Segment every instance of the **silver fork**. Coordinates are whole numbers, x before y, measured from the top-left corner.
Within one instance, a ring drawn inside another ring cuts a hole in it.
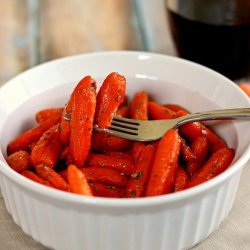
[[[151,141],[156,140],[160,138],[169,130],[180,126],[189,122],[201,121],[212,120],[217,120],[240,119],[250,119],[250,108],[242,108],[238,109],[232,109],[209,111],[197,113],[189,114],[185,116],[174,119],[164,120],[158,120],[146,121],[138,120],[116,117],[114,117],[109,128],[105,129],[95,126],[94,129],[98,131],[107,133],[116,136],[127,139],[138,141]]]

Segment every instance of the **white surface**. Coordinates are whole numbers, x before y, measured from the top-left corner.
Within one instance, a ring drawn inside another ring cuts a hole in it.
[[[250,135],[246,122],[229,123],[217,127],[217,131],[222,135],[231,146],[236,148],[236,155],[233,166],[221,175],[206,183],[194,188],[178,193],[159,197],[130,200],[95,198],[84,197],[46,188],[30,181],[15,173],[2,161],[1,166],[1,188],[8,210],[12,215],[15,222],[28,234],[46,246],[56,249],[101,249],[105,250],[120,249],[182,249],[192,246],[208,236],[220,223],[225,218],[232,207],[241,171],[243,166],[249,157],[250,151],[249,145]],[[137,52],[112,52],[78,56],[56,61],[37,67],[22,74],[5,85],[0,90],[0,118],[2,125],[0,137],[1,147],[4,154],[7,143],[21,131],[31,126],[31,119],[36,109],[57,104],[63,105],[77,81],[85,75],[89,74],[99,81],[112,71],[117,71],[125,76],[128,81],[128,91],[130,95],[140,88],[150,92],[159,102],[171,102],[175,101],[193,111],[199,111],[216,107],[226,108],[250,106],[249,101],[234,84],[222,76],[206,68],[176,58]],[[13,90],[18,86],[20,91],[13,98]],[[26,127],[21,126],[25,121]],[[233,98],[234,102],[229,101]]]

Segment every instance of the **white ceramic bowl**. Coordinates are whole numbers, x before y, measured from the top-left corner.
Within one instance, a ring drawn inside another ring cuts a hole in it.
[[[92,76],[100,83],[112,70],[124,75],[127,79],[127,92],[130,96],[138,90],[144,90],[148,92],[158,101],[164,103],[178,103],[192,111],[198,111],[221,108],[250,107],[249,99],[231,81],[219,74],[209,69],[187,61],[167,56],[140,52],[108,52],[75,56],[50,62],[34,68],[23,73],[7,83],[0,90],[0,122],[1,132],[0,136],[1,152],[0,183],[7,209],[17,224],[29,235],[46,246],[54,249],[117,250],[145,250],[186,249],[196,244],[205,238],[220,225],[221,221],[227,216],[231,208],[235,197],[242,168],[250,156],[250,137],[249,122],[226,122],[215,124],[216,131],[221,134],[230,146],[236,149],[236,155],[232,166],[217,177],[201,185],[178,193],[150,198],[130,199],[89,198],[50,189],[24,178],[10,169],[4,159],[8,142],[20,133],[34,124],[33,118],[35,111],[46,107],[61,106],[65,103],[77,81],[87,74]]]

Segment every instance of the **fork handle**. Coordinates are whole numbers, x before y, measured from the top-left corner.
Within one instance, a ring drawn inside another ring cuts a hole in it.
[[[176,127],[178,127],[186,123],[191,122],[200,121],[213,120],[217,120],[236,119],[250,119],[250,108],[240,108],[236,109],[228,109],[220,110],[208,111],[190,114],[187,115],[176,119],[179,121],[177,122]]]

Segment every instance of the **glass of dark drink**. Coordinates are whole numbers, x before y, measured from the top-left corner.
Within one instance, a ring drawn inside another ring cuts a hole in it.
[[[205,65],[217,71],[234,80],[244,77],[249,74],[250,64],[250,0],[166,0],[166,5],[171,31],[178,55],[183,58]]]

